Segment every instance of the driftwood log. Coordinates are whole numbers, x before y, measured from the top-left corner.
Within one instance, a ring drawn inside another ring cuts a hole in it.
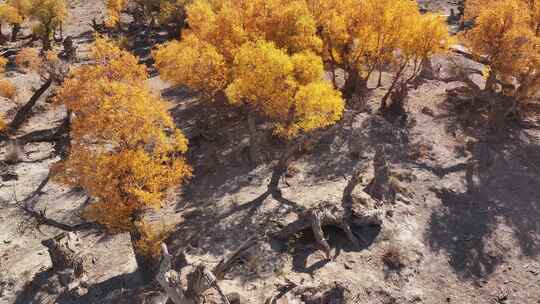
[[[187,285],[185,289],[180,280],[180,270],[174,270],[172,264],[174,256],[170,254],[166,245],[162,243],[162,258],[156,279],[165,292],[158,296],[153,302],[157,304],[165,304],[169,299],[175,304],[196,304],[201,303],[204,292],[210,289],[215,289],[220,295],[223,303],[230,304],[229,298],[220,287],[218,283],[225,275],[243,254],[257,242],[257,237],[252,237],[245,242],[231,254],[227,257],[223,259],[214,267],[210,271],[205,265],[201,264],[197,265],[193,271],[187,275]]]

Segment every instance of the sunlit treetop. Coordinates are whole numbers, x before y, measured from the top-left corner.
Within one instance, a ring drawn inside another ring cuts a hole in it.
[[[271,41],[289,53],[293,53],[306,50],[317,52],[321,50],[322,42],[316,34],[316,23],[311,14],[305,1],[266,0],[242,1],[227,0],[223,1],[207,0],[196,0],[186,7],[189,29],[184,30],[181,41],[174,41],[161,46],[154,55],[158,68],[163,78],[177,84],[187,85],[202,92],[206,95],[211,96],[224,89],[227,84],[231,82],[231,69],[238,50],[246,43],[256,41],[261,39]],[[203,82],[208,78],[208,86]],[[178,73],[179,69],[184,73]]]
[[[145,66],[138,64],[138,60],[135,56],[119,47],[114,43],[108,40],[101,38],[97,38],[91,50],[91,58],[95,64],[81,66],[72,70],[70,77],[64,81],[62,103],[71,102],[82,101],[96,89],[96,80],[100,79],[104,79],[108,81],[116,81],[135,85],[139,85],[145,81],[148,77]]]
[[[520,0],[499,0],[496,5],[485,6],[478,13],[475,20],[475,26],[463,35],[462,39],[465,44],[476,56],[485,58],[488,62],[492,77],[506,83],[517,81],[519,87],[515,94],[518,99],[525,99],[533,95],[540,87],[540,32],[538,26],[538,5],[538,1]]]
[[[344,108],[344,103],[339,92],[335,91],[329,83],[322,80],[323,70],[323,64],[320,57],[309,51],[290,55],[284,50],[278,48],[271,42],[260,41],[252,43],[247,43],[239,49],[235,58],[235,66],[233,72],[233,81],[226,90],[227,95],[232,103],[245,103],[268,118],[276,124],[276,134],[289,139],[295,137],[301,133],[328,126],[333,124],[340,119]]]
[[[156,68],[161,71],[160,77],[173,83],[186,85],[203,93],[206,97],[211,98],[217,93],[223,90],[227,84],[230,72],[230,67],[226,64],[225,59],[214,46],[207,42],[202,41],[194,35],[188,34],[179,42],[173,42],[161,46],[154,55]],[[187,71],[193,71],[188,73]]]

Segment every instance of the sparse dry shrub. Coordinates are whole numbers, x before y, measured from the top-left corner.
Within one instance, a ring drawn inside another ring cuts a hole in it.
[[[35,71],[39,69],[42,64],[42,59],[40,58],[38,49],[34,48],[24,48],[16,55],[15,59],[15,63],[18,67],[22,69]]]
[[[0,96],[10,99],[14,99],[17,95],[17,91],[15,85],[11,82],[10,81],[5,79],[1,79],[0,82]]]

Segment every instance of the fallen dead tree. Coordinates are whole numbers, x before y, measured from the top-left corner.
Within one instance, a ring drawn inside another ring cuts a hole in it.
[[[323,229],[324,226],[334,226],[342,229],[353,246],[358,249],[362,241],[367,246],[367,242],[361,236],[357,235],[352,231],[351,226],[382,226],[384,212],[380,209],[354,204],[350,211],[329,202],[323,202],[320,205],[301,214],[297,220],[289,224],[278,231],[271,234],[271,237],[278,239],[287,239],[305,230],[312,229],[317,243],[328,259],[330,259],[330,246],[324,236]]]

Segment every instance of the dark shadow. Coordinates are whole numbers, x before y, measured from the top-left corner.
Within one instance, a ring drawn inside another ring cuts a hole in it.
[[[36,273],[33,279],[25,284],[22,289],[17,294],[14,304],[37,304],[42,302],[40,293],[44,287],[47,283],[50,277],[52,277],[53,273],[51,269]]]
[[[299,238],[295,240],[287,240],[286,244],[282,241],[281,242],[274,241],[273,248],[280,251],[292,251],[293,259],[293,271],[301,273],[306,273],[313,276],[315,271],[323,267],[330,261],[324,257],[324,253],[317,248],[317,243],[314,235],[311,229],[305,229],[299,234]],[[361,248],[356,248],[350,243],[345,234],[340,228],[332,226],[324,226],[323,230],[329,243],[330,247],[336,249],[332,259],[336,259],[340,255],[341,251],[360,251],[368,249],[372,245],[380,231],[381,226],[362,226],[364,227],[352,226],[351,228],[354,234],[361,239]],[[317,252],[321,256],[321,260],[319,260],[308,266],[308,260],[310,256]]]
[[[70,304],[80,304],[103,303],[105,298],[112,303],[120,303],[124,295],[128,294],[130,291],[142,286],[140,275],[136,272],[117,276],[102,282],[91,285],[87,288],[88,292],[81,296],[66,292],[55,294],[59,287],[58,277],[50,269],[38,273],[34,276],[33,280],[27,283],[17,295],[14,304],[34,304],[47,303]]]
[[[495,218],[490,216],[486,206],[467,193],[457,193],[447,190],[441,190],[436,193],[442,203],[443,207],[432,214],[430,220],[429,243],[432,249],[438,251],[442,249],[448,252],[450,257],[449,264],[464,278],[481,278],[493,272],[495,268],[501,261],[498,257],[488,254],[485,245],[485,239],[490,235],[495,224]]]
[[[306,304],[344,304],[349,302],[346,298],[345,293],[346,287],[341,286],[336,283],[336,285],[330,289],[322,293],[319,297],[310,299],[306,298],[303,294],[301,297],[302,301]]]
[[[442,206],[432,212],[427,234],[431,248],[436,251],[446,251],[450,256],[450,264],[463,279],[477,279],[486,278],[494,272],[498,264],[502,263],[508,253],[488,246],[500,224],[512,230],[521,254],[528,257],[537,257],[540,253],[540,187],[540,172],[538,164],[540,160],[540,139],[522,127],[521,123],[506,121],[502,127],[495,130],[488,128],[489,122],[485,120],[488,106],[484,100],[472,100],[470,104],[458,97],[447,102],[449,115],[447,129],[451,132],[462,132],[473,139],[466,147],[469,158],[466,163],[447,168],[439,168],[424,165],[420,166],[434,173],[440,178],[451,172],[464,171],[465,190],[433,189],[437,196],[441,200]],[[512,246],[509,240],[505,240],[505,245]]]

